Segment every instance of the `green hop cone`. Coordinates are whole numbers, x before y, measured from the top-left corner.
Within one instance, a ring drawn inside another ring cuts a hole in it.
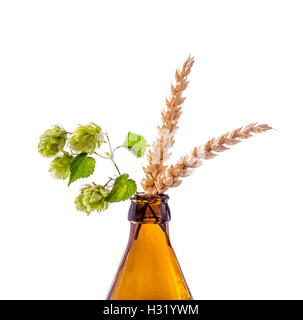
[[[83,198],[81,193],[79,196],[77,196],[74,202],[76,206],[76,209],[83,212],[86,212],[86,208],[84,204],[83,203]]]
[[[62,155],[56,156],[53,160],[50,165],[49,171],[52,175],[54,178],[61,179],[65,179],[69,177],[70,173],[70,166],[74,158],[74,157],[67,152],[63,152]]]
[[[66,131],[58,125],[54,125],[52,129],[47,130],[40,136],[40,140],[38,146],[38,150],[42,156],[47,157],[52,157],[58,154],[64,147],[66,143]]]
[[[88,216],[92,211],[99,211],[105,210],[108,208],[109,204],[106,200],[107,195],[109,194],[110,190],[105,187],[98,185],[90,185],[88,184],[81,188],[80,195],[75,199],[75,203],[77,210],[85,212]]]
[[[94,123],[91,123],[87,125],[79,125],[79,126],[73,133],[71,137],[69,142],[71,149],[78,153],[82,153],[84,152],[90,154],[92,154],[95,150],[95,149],[100,147],[100,146],[104,140],[104,138],[100,127]]]

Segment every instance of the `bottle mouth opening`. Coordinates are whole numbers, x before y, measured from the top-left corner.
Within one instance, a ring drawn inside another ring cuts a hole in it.
[[[130,199],[131,201],[137,203],[147,203],[151,204],[158,203],[165,203],[168,201],[169,197],[168,195],[164,194],[151,194],[137,193],[132,197]]]

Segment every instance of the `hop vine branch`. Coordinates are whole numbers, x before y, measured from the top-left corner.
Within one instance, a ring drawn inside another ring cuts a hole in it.
[[[63,180],[68,179],[68,186],[72,183],[81,178],[87,178],[94,173],[96,163],[95,156],[111,161],[117,174],[109,179],[104,185],[99,185],[93,182],[92,184],[86,184],[81,188],[80,193],[75,200],[75,204],[77,209],[84,212],[88,215],[94,211],[101,211],[107,209],[110,203],[124,201],[133,195],[137,190],[137,186],[134,180],[129,179],[129,174],[122,174],[114,158],[115,151],[119,148],[125,148],[138,158],[143,156],[147,147],[149,146],[143,136],[130,132],[129,131],[123,144],[113,149],[109,137],[107,133],[102,132],[101,127],[94,123],[86,125],[79,125],[75,131],[71,133],[68,132],[58,125],[53,126],[53,128],[47,130],[40,136],[40,140],[38,146],[38,150],[43,157],[54,158],[50,164],[49,171],[54,178]],[[105,145],[105,140],[109,149],[101,154],[96,151]]]

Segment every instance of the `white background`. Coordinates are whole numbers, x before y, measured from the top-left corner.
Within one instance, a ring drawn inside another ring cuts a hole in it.
[[[0,5],[0,72],[1,144],[0,283],[0,297],[7,299],[104,299],[110,286],[126,245],[129,231],[127,216],[129,202],[115,204],[106,212],[89,216],[75,210],[73,202],[83,181],[77,181],[67,189],[67,182],[54,180],[48,174],[49,161],[37,153],[39,135],[53,124],[60,123],[66,130],[73,131],[78,123],[85,124],[93,120],[110,134],[113,145],[121,144],[129,130],[144,134],[150,143],[156,136],[156,128],[175,70],[191,53],[196,60],[192,73],[172,159],[174,161],[193,147],[227,131],[255,121],[272,125],[276,130],[251,138],[212,160],[208,161],[178,188],[169,191],[172,216],[170,230],[172,242],[194,299],[303,299],[302,135],[303,79],[303,1],[69,1],[1,1]],[[118,150],[117,160],[123,172],[127,172],[139,182],[143,175],[141,168],[145,161],[136,159],[126,151]],[[106,177],[114,172],[110,164],[100,159],[94,176],[88,181],[105,182]]]

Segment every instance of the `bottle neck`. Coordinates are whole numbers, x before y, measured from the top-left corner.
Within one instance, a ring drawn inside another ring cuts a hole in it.
[[[144,242],[145,244],[152,243],[160,245],[164,241],[170,245],[168,230],[168,223],[171,219],[170,210],[167,202],[169,197],[166,195],[152,195],[138,194],[131,198],[132,202],[129,210],[128,219],[131,223],[130,237],[131,241],[136,240],[136,242]]]
[[[169,198],[167,195],[154,195],[136,194],[131,200],[131,204],[128,216],[128,220],[135,223],[147,224],[149,223],[160,224],[164,223],[169,222],[171,218],[169,206],[168,206],[167,202]]]

